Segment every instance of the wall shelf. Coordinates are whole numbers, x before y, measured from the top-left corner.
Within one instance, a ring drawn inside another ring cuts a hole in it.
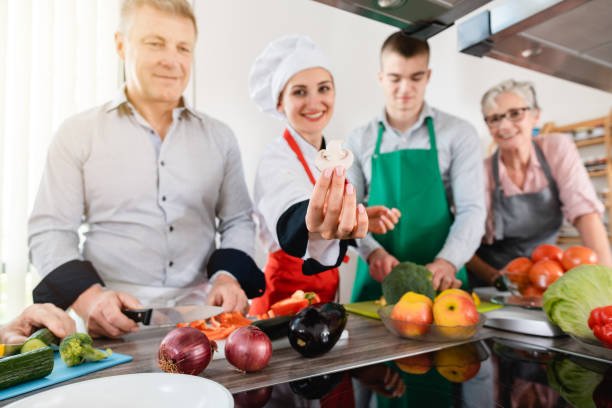
[[[595,178],[606,177],[606,184],[608,191],[612,191],[612,109],[608,115],[593,119],[561,126],[558,126],[553,123],[547,123],[542,128],[541,134],[545,135],[549,133],[569,133],[576,134],[585,132],[594,136],[590,138],[575,140],[577,148],[600,145],[602,156],[606,156],[606,168],[601,170],[596,170],[588,172],[590,177]],[[612,202],[608,196],[604,203],[609,220],[608,231],[609,239],[612,234]],[[580,244],[581,240],[580,236],[575,236],[559,236],[558,244]]]

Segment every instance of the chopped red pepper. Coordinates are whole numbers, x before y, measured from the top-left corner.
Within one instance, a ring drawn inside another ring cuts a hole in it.
[[[589,329],[590,327],[594,334],[607,348],[612,348],[612,305],[596,308],[591,311],[588,321]]]
[[[270,310],[268,313],[272,317],[276,316],[293,315],[297,313],[304,308],[312,304],[319,303],[320,299],[316,293],[312,292],[303,292],[301,289],[292,294],[292,296],[277,302],[270,306]]]

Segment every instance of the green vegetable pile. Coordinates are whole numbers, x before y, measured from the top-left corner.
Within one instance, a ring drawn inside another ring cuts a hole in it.
[[[64,338],[61,342],[59,348],[60,355],[62,360],[68,367],[77,365],[89,361],[96,361],[104,359],[108,357],[112,354],[111,350],[107,348],[106,352],[93,347],[93,340],[87,333],[75,333]]]
[[[568,271],[563,275],[546,290],[543,296],[543,308],[549,320],[557,325],[564,331],[582,338],[595,338],[587,323],[591,311],[595,308],[612,304],[612,268],[596,265],[582,265]]]
[[[429,297],[433,300],[435,296],[435,292],[432,283],[432,273],[423,266],[410,262],[404,262],[397,265],[385,278],[382,282],[382,287],[383,295],[388,304],[396,304],[405,293],[410,291],[422,294]]]

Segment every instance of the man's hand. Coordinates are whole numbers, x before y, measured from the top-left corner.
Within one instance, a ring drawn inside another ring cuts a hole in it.
[[[391,230],[393,230],[398,222],[401,215],[400,211],[395,208],[390,209],[385,206],[380,205],[376,206],[372,206],[366,207],[366,211],[369,221],[369,226],[368,228],[369,232],[377,234],[384,234]]]
[[[454,265],[447,261],[441,258],[437,258],[431,263],[424,266],[433,273],[432,284],[435,290],[442,290],[450,288],[459,288],[462,284],[460,280],[456,279],[456,269]]]
[[[121,336],[138,330],[138,325],[121,312],[125,309],[136,309],[142,307],[140,303],[137,299],[126,293],[103,289],[100,285],[97,284],[92,286],[82,293],[73,304],[72,307],[76,312],[85,322],[89,334],[93,337],[99,337],[103,336],[112,338]]]
[[[373,279],[380,282],[389,274],[394,267],[400,263],[398,259],[397,259],[382,248],[378,248],[373,251],[368,257],[369,272]]]
[[[351,375],[361,382],[361,384],[379,394],[388,398],[396,398],[400,397],[404,394],[406,387],[399,373],[393,370],[384,364],[376,364],[374,365],[358,368],[351,371]]]
[[[76,329],[74,320],[64,311],[48,302],[47,304],[37,304],[31,305],[25,309],[22,313],[0,330],[0,342],[8,344],[14,344],[23,342],[33,331],[39,328],[46,327],[59,338],[63,338],[70,334],[74,333]]]
[[[248,301],[245,293],[236,279],[227,275],[221,275],[216,277],[208,296],[207,302],[209,305],[222,306],[225,312],[234,311],[239,311],[244,314],[246,314],[248,309]]]
[[[334,169],[329,168],[323,171],[316,183],[309,203],[305,220],[308,231],[313,234],[317,234],[326,240],[337,239],[352,239],[365,237],[368,229],[368,218],[365,207],[361,204],[357,205],[354,186],[350,184],[345,184],[345,169],[339,166]]]

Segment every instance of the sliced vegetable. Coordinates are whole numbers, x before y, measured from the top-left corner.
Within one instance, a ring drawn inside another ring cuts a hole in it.
[[[196,320],[188,323],[181,323],[177,324],[177,327],[191,327],[196,329],[205,334],[209,340],[219,340],[224,339],[235,330],[240,327],[249,326],[252,322],[241,314],[240,312],[225,312],[207,319]]]
[[[49,347],[45,347],[36,350],[0,359],[0,389],[1,389],[27,381],[44,377],[48,375],[52,372],[54,363],[54,355],[53,350]]]
[[[556,324],[564,331],[580,337],[594,339],[594,335],[587,325],[591,310],[612,304],[612,268],[596,265],[581,265],[565,273],[544,292],[543,299],[543,308],[550,321]]]
[[[33,339],[37,339],[43,342],[49,346],[55,345],[56,346],[60,344],[60,339],[52,333],[49,329],[45,328],[41,328],[29,336],[27,340]]]
[[[46,347],[48,347],[49,346],[42,341],[38,339],[34,338],[35,339],[30,339],[25,341],[22,346],[20,352],[21,354],[35,350]]]

